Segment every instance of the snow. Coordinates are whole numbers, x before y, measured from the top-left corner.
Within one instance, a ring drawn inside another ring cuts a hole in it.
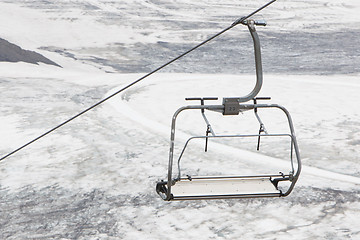
[[[360,168],[358,163],[360,154],[360,112],[357,106],[360,84],[357,70],[349,74],[339,73],[334,69],[327,69],[327,75],[322,75],[314,70],[301,75],[296,71],[267,73],[264,66],[264,85],[259,96],[272,96],[270,103],[283,104],[292,115],[303,161],[303,171],[293,192],[287,198],[172,202],[163,202],[154,190],[157,180],[166,178],[171,117],[178,107],[194,103],[184,101],[184,97],[203,96],[218,96],[219,100],[211,104],[221,104],[222,97],[245,95],[254,85],[254,75],[250,72],[209,73],[199,72],[190,65],[188,72],[162,72],[152,76],[0,163],[0,239],[42,238],[53,239],[172,239],[182,238],[201,239],[310,239],[359,239],[359,200]],[[0,63],[0,127],[1,157],[145,74],[140,70],[124,73],[109,63],[89,60],[97,57],[126,64],[131,63],[133,55],[113,50],[120,44],[126,49],[135,49],[139,45],[153,46],[161,42],[181,44],[197,43],[227,26],[237,18],[261,5],[264,1],[136,1],[55,1],[0,1],[0,21],[1,37],[29,50],[37,51],[63,67],[17,63]],[[270,22],[264,30],[258,29],[264,49],[264,64],[277,55],[277,51],[269,51],[267,43],[278,33],[350,33],[355,42],[359,27],[359,1],[313,1],[277,1],[259,15]],[[195,174],[236,174],[240,173],[289,171],[288,150],[281,140],[274,142],[263,139],[261,146],[263,154],[256,153],[256,139],[247,142],[209,141],[209,155],[203,154],[203,141],[194,141],[182,162],[183,171]],[[259,127],[251,111],[232,118],[224,118],[219,113],[207,113],[216,133],[257,133]],[[199,112],[190,111],[180,116],[176,136],[177,155],[190,135],[204,134],[206,129]],[[289,131],[281,111],[260,112],[269,132]],[[352,57],[346,54],[336,58],[340,63]],[[339,46],[338,53],[352,43],[348,41]],[[356,69],[356,59],[345,63]],[[321,46],[314,46],[321,53]]]

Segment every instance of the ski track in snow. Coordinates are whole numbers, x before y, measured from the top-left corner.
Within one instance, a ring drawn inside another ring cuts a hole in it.
[[[155,132],[168,136],[169,134],[169,127],[160,124],[149,117],[144,115],[137,111],[136,111],[123,100],[118,97],[116,101],[110,101],[112,107],[132,120],[145,127],[151,129]],[[213,147],[225,154],[243,156],[243,161],[260,162],[265,166],[270,163],[276,166],[283,166],[288,165],[288,162],[284,160],[272,158],[255,154],[231,147],[228,147],[222,144],[213,144],[212,148]],[[335,180],[343,181],[355,184],[360,184],[360,178],[328,171],[321,169],[307,166],[303,166],[303,174],[311,174],[315,176],[327,178]],[[184,142],[192,136],[182,132],[177,129],[177,134],[176,132],[177,139],[180,138]],[[344,85],[348,86],[350,84],[344,84],[340,82],[336,82],[331,84],[339,85],[343,86]],[[119,89],[115,89],[110,91],[106,96],[108,96],[117,91]],[[357,87],[360,87],[360,84],[355,84],[349,86]],[[324,82],[319,83],[324,85]],[[312,84],[315,82],[309,82]]]
[[[257,239],[288,238],[289,234],[301,238],[313,238],[325,236],[329,238],[347,238],[357,236],[358,222],[351,219],[357,219],[359,194],[356,185],[306,174],[302,175],[298,185],[290,196],[284,199],[270,199],[180,202],[172,203],[163,202],[155,193],[155,182],[166,175],[169,129],[165,127],[161,136],[155,124],[150,129],[123,115],[122,103],[117,106],[120,112],[114,111],[112,105],[128,100],[125,106],[136,103],[137,97],[149,92],[158,85],[150,83],[139,87],[142,91],[136,88],[116,99],[83,117],[81,121],[74,122],[52,136],[2,163],[1,196],[2,233],[1,238],[19,239],[31,236],[33,238],[82,239],[93,237],[104,239],[163,238],[190,238],[195,237],[199,239],[219,238],[232,239],[242,237]],[[74,103],[81,109],[87,103],[83,100],[102,95],[118,83],[114,82],[100,91],[89,91],[91,88],[68,81],[50,81],[48,85],[44,85],[41,80],[18,79],[16,85],[7,82],[5,86],[9,92],[3,95],[6,109],[18,108],[18,113],[36,117],[49,114],[56,101],[61,114],[75,112]],[[35,136],[33,127],[21,127],[22,131],[14,134],[21,136],[26,132],[29,137]],[[56,117],[51,122],[45,117],[39,124],[40,128],[53,125],[59,121]],[[23,99],[10,98],[14,91],[28,92],[29,96]],[[36,99],[42,92],[48,92],[45,98],[47,103]],[[56,89],[71,89],[76,92],[67,91],[62,97]],[[122,76],[113,76],[128,81],[137,75]],[[158,76],[163,84],[170,75]],[[179,74],[181,80],[193,76]],[[68,99],[65,104],[62,100],[64,96]],[[196,163],[189,166],[196,168]],[[252,165],[244,163],[243,167]],[[201,74],[194,78],[202,78]],[[177,81],[172,79],[171,85]],[[20,138],[14,142],[22,142]],[[346,217],[344,221],[337,220]],[[92,78],[89,72],[88,79]]]
[[[134,110],[131,106],[131,102],[127,93],[123,93],[121,97],[116,97],[115,100],[110,101],[110,104],[118,111],[139,124],[167,136],[169,135],[169,128],[152,119],[153,114],[143,115],[146,114],[146,109],[158,107],[155,105],[146,105],[141,108],[142,106],[136,105],[137,111]],[[323,177],[347,182],[356,184],[360,184],[360,178],[328,171],[313,167],[303,166],[303,174],[311,174],[315,176]],[[257,156],[249,152],[234,149],[233,147],[226,147],[221,144],[215,144],[214,147],[220,151],[226,152],[235,156],[237,155],[244,156],[242,160],[245,161],[261,161],[262,156]],[[337,81],[326,82],[321,79],[319,80],[308,80],[293,78],[293,81],[297,81],[301,83],[307,83],[310,87],[315,84],[326,85],[342,86],[360,88],[360,84]],[[261,163],[265,165],[269,162],[275,165],[282,166],[287,165],[288,162],[280,159],[271,158]],[[192,136],[182,132],[177,129],[177,139],[179,138],[184,142]],[[153,83],[148,86],[142,86],[140,93],[144,91],[151,92]],[[136,98],[137,91],[135,89],[130,98]],[[149,95],[156,96],[162,94],[164,95],[164,92],[160,93],[149,93]],[[113,89],[106,95],[109,95],[119,89]],[[271,76],[269,81],[276,77]],[[215,78],[226,78],[224,77],[218,76]],[[143,96],[137,97],[141,99]],[[166,97],[171,98],[171,95]],[[226,76],[228,78],[232,77]]]

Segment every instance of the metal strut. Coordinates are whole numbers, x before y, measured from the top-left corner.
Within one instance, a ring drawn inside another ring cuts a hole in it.
[[[225,107],[223,115],[238,115],[240,111],[239,103],[246,102],[255,98],[260,91],[262,86],[263,80],[262,63],[261,58],[261,54],[260,41],[257,33],[255,27],[255,25],[265,26],[267,22],[263,21],[247,20],[241,24],[247,25],[250,33],[252,37],[254,46],[255,61],[256,75],[256,83],[252,91],[248,94],[242,97],[223,98],[223,103]]]
[[[260,143],[261,133],[269,134],[268,133],[265,127],[265,126],[260,117],[258,114],[258,108],[254,106],[254,113],[260,125],[259,132],[258,140],[257,145],[257,151],[261,150],[260,149]],[[254,105],[256,106],[257,102],[257,100],[271,100],[271,98],[269,97],[258,97],[253,99]]]
[[[201,109],[201,113],[204,120],[207,126],[206,132],[206,136],[209,136],[209,132],[210,134],[211,132],[212,136],[216,136],[216,135],[212,127],[205,114],[205,109]],[[184,99],[188,101],[191,100],[200,100],[201,105],[204,106],[205,99],[206,100],[218,100],[218,98],[216,97],[210,97],[198,98],[194,97],[196,98],[186,98]],[[208,146],[208,138],[206,138],[205,141],[205,147],[204,151],[207,152]]]

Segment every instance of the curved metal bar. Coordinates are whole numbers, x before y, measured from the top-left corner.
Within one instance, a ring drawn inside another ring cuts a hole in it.
[[[177,163],[178,167],[178,178],[176,179],[180,180],[181,176],[181,174],[180,161],[189,143],[192,139],[196,138],[197,137],[192,137],[190,138],[186,141],[186,142],[180,155],[179,156]]]
[[[260,41],[257,33],[255,27],[255,21],[253,20],[248,20],[247,22],[248,28],[252,37],[254,45],[255,62],[256,70],[256,84],[254,88],[248,95],[238,98],[239,103],[240,102],[246,102],[252,100],[258,94],[261,89],[263,81],[262,63],[261,58],[261,54]]]

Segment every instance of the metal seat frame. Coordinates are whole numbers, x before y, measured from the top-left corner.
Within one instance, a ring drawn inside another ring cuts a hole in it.
[[[200,100],[202,105],[190,105],[179,108],[174,114],[172,119],[169,158],[167,181],[161,181],[157,183],[156,190],[163,200],[169,201],[176,200],[220,199],[241,198],[274,197],[284,197],[289,195],[293,189],[299,177],[301,170],[301,163],[300,154],[295,134],[294,126],[289,112],[283,106],[276,104],[258,104],[257,100],[267,100],[270,98],[255,98],[261,88],[263,79],[262,74],[260,43],[258,36],[256,32],[255,25],[266,25],[266,23],[252,20],[248,20],[244,22],[248,27],[254,43],[255,61],[257,81],[253,90],[247,95],[243,97],[233,98],[223,98],[223,104],[219,105],[205,105],[204,100],[217,100],[217,98],[188,98],[185,100]],[[207,141],[212,138],[230,138],[257,137],[259,148],[260,138],[265,136],[270,137],[279,137],[288,136],[291,140],[291,169],[288,175],[281,173],[270,175],[242,176],[223,176],[181,177],[180,161],[186,148],[191,140],[202,138],[206,140],[206,144],[205,151],[207,151]],[[259,134],[251,135],[216,135],[213,130],[205,114],[205,110],[222,113],[224,115],[237,115],[241,112],[253,110],[257,119],[260,124]],[[178,176],[173,179],[174,145],[175,147],[175,128],[178,115],[185,110],[200,110],[207,126],[206,135],[193,137],[188,139],[178,159]],[[289,134],[269,134],[266,129],[258,114],[258,109],[268,109],[271,108],[276,108],[281,110],[286,115],[290,132]],[[286,181],[290,183],[288,188],[285,192],[279,189],[278,182]],[[296,172],[294,168],[293,153],[295,153],[296,159]],[[255,188],[250,190],[245,187],[250,184]],[[252,99],[254,103],[246,103]]]

